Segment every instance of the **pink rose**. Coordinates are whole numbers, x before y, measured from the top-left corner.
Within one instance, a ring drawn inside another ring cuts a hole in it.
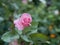
[[[30,14],[27,13],[23,13],[21,17],[15,20],[14,21],[15,26],[18,30],[22,30],[26,27],[27,27],[31,25],[30,23],[32,22],[32,18]]]
[[[27,4],[28,1],[26,0],[22,0],[23,5],[24,4]]]

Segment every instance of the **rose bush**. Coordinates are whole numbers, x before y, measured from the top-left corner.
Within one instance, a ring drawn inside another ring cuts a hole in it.
[[[60,0],[0,0],[0,39],[1,37],[0,41],[0,45],[59,45],[60,43]]]

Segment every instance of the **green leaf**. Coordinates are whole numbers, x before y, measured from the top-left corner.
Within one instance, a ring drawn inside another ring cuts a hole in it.
[[[16,31],[20,36],[22,34],[22,30],[16,30]]]
[[[34,41],[43,40],[48,40],[48,37],[46,35],[39,33],[35,33],[30,35],[32,40]]]
[[[32,30],[26,35],[30,35],[36,33],[37,33],[37,29],[33,30]]]
[[[21,35],[21,37],[24,41],[28,42],[32,42],[29,38],[29,37],[25,35]]]
[[[54,15],[48,15],[49,20],[50,19],[54,18]]]
[[[13,40],[19,39],[19,35],[15,32],[16,33],[9,32],[7,32],[4,34],[3,35],[1,38],[3,41],[8,42],[15,41]]]
[[[60,28],[56,28],[55,26],[55,31],[58,32],[60,32]]]

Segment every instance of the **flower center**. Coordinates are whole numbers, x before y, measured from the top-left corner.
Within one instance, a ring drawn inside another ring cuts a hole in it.
[[[29,26],[30,22],[30,18],[24,18],[22,22],[22,25],[25,26]]]

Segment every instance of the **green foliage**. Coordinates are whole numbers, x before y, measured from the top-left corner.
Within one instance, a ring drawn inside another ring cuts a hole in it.
[[[40,41],[38,40],[43,41],[49,40],[48,39],[48,37],[46,35],[39,33],[35,33],[30,35],[32,40],[36,41]]]
[[[19,39],[19,35],[18,34],[14,32],[15,33],[10,32],[6,32],[2,37],[1,39],[6,42],[11,42],[17,39]]]
[[[45,3],[40,0],[41,1],[37,0],[31,0],[33,1],[28,0],[27,4],[22,3],[22,0],[0,0],[0,36],[1,40],[0,41],[0,45],[8,45],[8,42],[11,42],[17,39],[21,45],[22,40],[24,44],[25,45],[29,45],[31,42],[31,45],[59,45],[60,43],[60,0],[45,0]],[[32,17],[33,20],[30,27],[26,27],[25,29],[21,31],[17,30],[14,26],[13,21],[21,15],[23,13],[30,13]],[[49,36],[53,34],[57,35],[56,36],[52,35],[54,36]]]

